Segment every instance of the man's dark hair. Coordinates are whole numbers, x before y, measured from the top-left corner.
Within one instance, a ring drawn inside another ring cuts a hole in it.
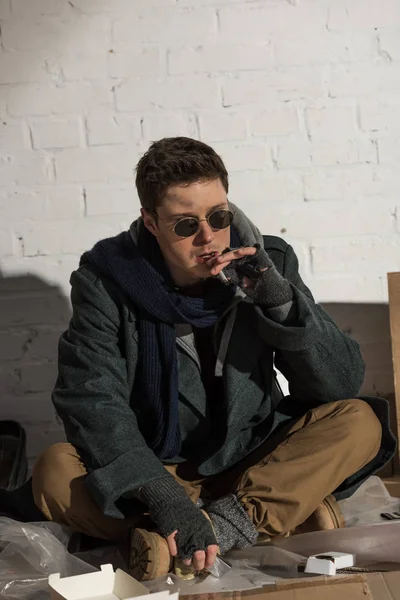
[[[139,161],[136,170],[136,186],[142,207],[154,215],[156,208],[160,205],[170,186],[175,185],[187,185],[200,181],[220,179],[224,188],[228,193],[228,173],[220,156],[208,145],[200,141],[185,137],[170,137],[152,143],[148,150]]]

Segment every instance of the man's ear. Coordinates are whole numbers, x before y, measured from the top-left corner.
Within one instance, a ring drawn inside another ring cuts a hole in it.
[[[156,221],[154,216],[145,209],[141,207],[141,215],[145,226],[153,235],[157,236],[158,232],[158,229]]]

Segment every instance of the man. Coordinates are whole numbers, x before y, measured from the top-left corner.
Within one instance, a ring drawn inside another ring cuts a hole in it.
[[[136,183],[142,207],[141,216],[128,231],[101,242],[82,256],[80,267],[71,276],[73,314],[69,328],[59,340],[59,375],[52,398],[63,421],[69,443],[53,446],[39,458],[33,472],[33,491],[36,504],[46,517],[95,537],[116,541],[131,533],[131,565],[134,576],[146,580],[169,572],[175,555],[194,570],[211,567],[218,552],[254,545],[260,535],[273,538],[295,532],[344,526],[336,500],[348,496],[370,475],[391,458],[395,445],[387,425],[387,405],[378,399],[356,400],[365,369],[356,343],[340,331],[320,307],[300,278],[296,254],[282,239],[262,235],[240,209],[228,201],[228,174],[220,157],[205,143],[177,136],[153,143],[138,163]],[[283,398],[275,378],[273,362],[289,381],[290,396]]]

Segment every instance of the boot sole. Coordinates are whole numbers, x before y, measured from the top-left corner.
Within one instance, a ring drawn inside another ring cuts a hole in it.
[[[327,497],[323,502],[333,522],[336,529],[341,528],[345,528],[345,520],[343,515],[341,512],[336,500],[332,497]]]
[[[167,574],[172,566],[172,561],[166,540],[159,535],[142,529],[134,529],[131,535],[131,541],[129,567],[130,574],[139,581],[148,581]]]

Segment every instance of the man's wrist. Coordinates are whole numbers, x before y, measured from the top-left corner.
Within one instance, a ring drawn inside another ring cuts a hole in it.
[[[160,507],[176,502],[178,500],[183,500],[188,498],[181,485],[176,481],[172,475],[168,474],[165,477],[159,478],[151,482],[140,488],[140,499],[152,510],[158,511]]]
[[[268,308],[274,308],[285,305],[293,300],[293,291],[290,284],[286,279],[282,277],[274,266],[272,266],[255,282],[255,286],[248,293],[254,303],[259,304]]]

